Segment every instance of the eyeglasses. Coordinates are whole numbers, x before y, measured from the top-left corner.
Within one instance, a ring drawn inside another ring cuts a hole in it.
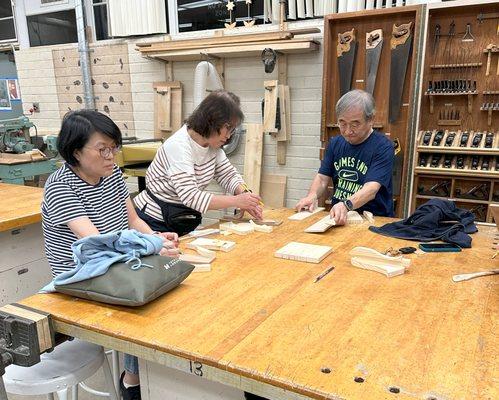
[[[360,126],[363,124],[359,122],[347,123],[343,121],[339,121],[338,124],[338,125],[341,130],[345,130],[348,128],[349,128],[353,131],[355,131],[360,128]]]
[[[227,127],[229,137],[230,135],[231,137],[234,133],[237,127],[232,127],[232,125],[230,124],[225,124],[225,127]]]
[[[121,145],[117,145],[119,146],[108,147],[96,148],[92,148],[95,150],[99,151],[101,157],[106,159],[110,157],[111,155],[115,156],[121,149]]]

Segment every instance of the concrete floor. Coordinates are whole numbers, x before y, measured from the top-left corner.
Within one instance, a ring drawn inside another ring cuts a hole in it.
[[[104,374],[102,368],[100,368],[95,375],[86,380],[85,384],[91,388],[98,391],[107,392],[106,386],[104,378]],[[101,397],[91,394],[87,392],[83,389],[79,387],[78,394],[78,400],[104,400],[109,398],[107,397]],[[8,400],[47,400],[47,395],[39,396],[26,396],[20,395],[8,394]],[[111,359],[108,355],[110,366],[112,366]],[[71,394],[69,394],[68,399],[71,399]],[[58,400],[56,394],[55,399]]]

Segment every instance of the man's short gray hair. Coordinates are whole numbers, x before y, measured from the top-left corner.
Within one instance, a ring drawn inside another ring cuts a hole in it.
[[[336,105],[336,112],[337,118],[345,112],[353,108],[359,108],[363,110],[364,116],[366,120],[370,120],[374,117],[375,111],[375,102],[373,96],[369,93],[365,91],[356,89],[358,90],[353,90],[346,93],[339,99]]]

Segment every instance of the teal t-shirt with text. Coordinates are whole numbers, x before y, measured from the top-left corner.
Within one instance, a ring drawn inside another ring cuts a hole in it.
[[[393,216],[393,199],[392,174],[394,159],[394,150],[393,143],[383,134],[374,130],[365,141],[357,145],[350,144],[340,135],[331,138],[322,161],[319,173],[331,177],[334,185],[332,200],[333,205],[348,198],[360,189],[367,182],[377,182],[382,186],[374,198],[356,211],[360,212],[367,210],[378,216]]]

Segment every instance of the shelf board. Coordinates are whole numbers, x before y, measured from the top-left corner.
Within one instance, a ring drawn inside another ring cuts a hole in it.
[[[433,93],[425,92],[424,95],[427,96],[465,96],[476,95],[478,94],[477,91],[469,91],[471,92],[467,92],[449,93]]]
[[[478,155],[482,155],[499,156],[499,148],[483,148],[455,147],[433,146],[425,146],[419,145],[416,150],[421,153],[440,153],[461,154]]]
[[[415,173],[419,175],[445,175],[449,177],[455,176],[476,177],[481,177],[495,179],[499,178],[499,171],[492,171],[470,170],[460,170],[451,168],[447,169],[440,168],[422,167],[415,167]]]
[[[491,202],[484,200],[474,200],[470,199],[454,198],[442,196],[432,196],[422,195],[416,194],[416,198],[426,199],[441,198],[451,201],[456,202],[470,203],[477,204],[483,204],[487,205]]]
[[[216,58],[245,57],[256,56],[260,57],[264,48],[270,47],[275,51],[287,54],[292,53],[302,53],[318,51],[320,43],[312,39],[291,39],[287,40],[267,42],[249,43],[242,43],[236,46],[225,46],[201,48],[196,49],[172,50],[167,51],[163,50],[159,50],[155,52],[142,53],[145,57],[167,61],[186,61],[205,60],[211,57]]]

